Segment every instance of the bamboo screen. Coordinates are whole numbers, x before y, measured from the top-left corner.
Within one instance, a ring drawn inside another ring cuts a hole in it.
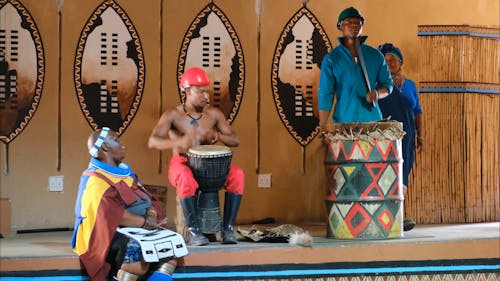
[[[422,76],[422,81],[457,82],[478,82],[500,84],[500,75],[499,28],[483,28],[460,25],[461,26],[419,26],[419,53]]]
[[[419,53],[421,60],[422,81],[420,85],[420,100],[423,111],[424,149],[417,153],[410,178],[408,194],[405,203],[406,217],[415,219],[419,223],[454,223],[496,221],[500,221],[500,32],[500,28],[485,28],[465,26],[419,26]]]

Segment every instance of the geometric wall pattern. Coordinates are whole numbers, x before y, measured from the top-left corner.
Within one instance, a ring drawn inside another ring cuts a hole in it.
[[[231,124],[236,117],[242,101],[243,96],[245,72],[245,64],[243,50],[237,33],[228,18],[224,13],[215,3],[211,2],[197,15],[184,35],[179,53],[177,71],[178,82],[185,70],[194,67],[202,68],[207,74],[211,82],[210,105],[216,107],[221,110],[226,117],[228,123]],[[185,92],[179,90],[179,95],[181,102],[185,102]]]
[[[338,277],[331,277],[309,278],[295,278],[285,279],[281,278],[277,279],[239,279],[237,280],[268,281],[499,281],[499,273],[468,273],[466,274],[443,274],[421,275],[384,275],[364,276],[344,277],[346,276]]]
[[[75,87],[79,104],[83,114],[91,127],[95,130],[105,126],[110,128],[121,135],[131,123],[139,108],[145,84],[145,60],[139,36],[131,20],[123,9],[114,0],[107,0],[97,7],[84,26],[79,39],[75,57],[74,73]]]
[[[24,130],[34,115],[40,103],[45,74],[45,59],[41,36],[34,20],[27,9],[18,0],[0,0],[0,123],[0,140],[7,145]]]
[[[376,261],[374,266],[367,266],[363,268],[338,268],[334,265],[325,264],[321,269],[314,269],[318,265],[277,265],[282,268],[256,265],[252,270],[239,271],[234,267],[202,267],[196,266],[178,267],[173,275],[175,281],[213,281],[217,280],[250,281],[500,281],[500,265],[496,264],[478,265],[432,265],[417,267],[398,267],[398,262],[392,263],[385,263],[379,268]],[[31,280],[35,281],[50,280],[55,281],[78,280],[90,280],[88,276],[79,270],[73,270],[49,271],[44,270],[27,272],[0,272],[0,280],[5,281]],[[420,264],[423,261],[415,261]]]
[[[331,49],[331,43],[320,22],[305,5],[289,20],[284,28],[276,45],[271,73],[271,84],[276,108],[283,124],[294,139],[303,147],[307,146],[319,132],[319,114],[317,110],[317,92],[322,59]]]

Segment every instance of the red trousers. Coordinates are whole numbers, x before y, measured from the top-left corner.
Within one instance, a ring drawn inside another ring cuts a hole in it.
[[[168,175],[170,183],[176,188],[179,198],[184,198],[194,196],[199,185],[194,178],[193,174],[189,166],[187,157],[179,154],[174,154],[170,161]],[[244,191],[244,174],[241,168],[238,167],[231,164],[229,170],[226,181],[223,188],[229,192],[242,195]]]

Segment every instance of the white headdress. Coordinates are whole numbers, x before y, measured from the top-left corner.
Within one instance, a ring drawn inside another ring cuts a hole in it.
[[[110,129],[109,127],[103,127],[96,141],[93,146],[89,149],[89,154],[93,157],[97,157],[98,153],[99,150],[104,142],[104,141],[108,134]]]

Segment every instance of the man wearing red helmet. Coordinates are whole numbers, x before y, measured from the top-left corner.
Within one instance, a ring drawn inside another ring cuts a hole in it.
[[[189,233],[188,244],[199,246],[210,244],[208,240],[201,232],[196,220],[196,192],[198,185],[188,165],[188,161],[184,154],[189,148],[198,145],[213,144],[219,141],[228,147],[237,147],[240,142],[235,132],[229,125],[222,111],[209,105],[209,99],[210,81],[206,73],[202,69],[194,67],[185,71],[181,78],[180,85],[181,90],[185,92],[185,102],[164,112],[153,130],[148,142],[149,147],[161,150],[172,149],[173,155],[170,161],[168,174],[171,184],[176,188],[188,227]],[[221,235],[223,244],[236,244],[237,240],[233,232],[233,227],[239,207],[244,188],[244,172],[239,168],[231,164],[224,187],[226,189],[223,220],[223,229]]]

